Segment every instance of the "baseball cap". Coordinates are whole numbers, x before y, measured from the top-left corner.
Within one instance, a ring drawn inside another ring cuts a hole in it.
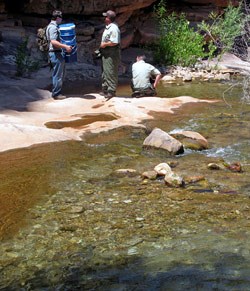
[[[52,14],[53,17],[55,18],[59,17],[62,18],[62,12],[58,10],[54,10]]]
[[[116,17],[116,13],[114,11],[110,10],[109,10],[105,12],[104,11],[103,16],[108,17],[111,19],[114,19]]]

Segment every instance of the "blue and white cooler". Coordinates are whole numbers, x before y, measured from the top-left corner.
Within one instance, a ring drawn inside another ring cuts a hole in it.
[[[77,45],[76,41],[75,24],[73,23],[66,23],[68,24],[63,24],[59,25],[60,37],[62,43],[68,45],[72,47],[72,51],[70,54],[65,51],[64,50],[64,54],[65,62],[68,63],[77,62]]]

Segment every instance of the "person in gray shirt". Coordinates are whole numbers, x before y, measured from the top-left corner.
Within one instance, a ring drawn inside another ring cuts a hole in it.
[[[63,82],[65,67],[65,61],[62,50],[63,48],[67,53],[71,53],[72,47],[67,45],[60,42],[60,38],[59,25],[62,21],[62,12],[58,10],[53,11],[51,21],[46,30],[46,35],[49,42],[49,59],[52,66],[52,97],[57,100],[67,98],[61,94]]]
[[[131,86],[133,93],[132,92],[132,97],[154,96],[156,95],[156,90],[155,90],[161,78],[161,72],[151,64],[145,62],[146,58],[145,55],[141,55],[137,56],[136,61],[132,66],[132,81]],[[151,84],[151,78],[155,81]]]

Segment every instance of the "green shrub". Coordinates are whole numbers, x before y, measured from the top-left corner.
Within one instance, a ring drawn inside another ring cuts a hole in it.
[[[242,3],[238,7],[234,7],[230,4],[224,11],[224,13],[220,15],[213,12],[209,14],[210,23],[206,23],[204,20],[199,26],[199,29],[204,32],[209,36],[210,40],[210,46],[213,47],[213,46],[222,54],[231,50],[234,44],[235,38],[241,35],[244,31],[244,26],[247,18],[242,11]]]
[[[159,40],[153,47],[154,54],[156,61],[164,64],[188,66],[195,64],[198,59],[207,57],[209,58],[214,57],[216,53],[220,55],[231,50],[234,44],[236,37],[240,36],[245,33],[244,28],[245,24],[249,21],[249,15],[242,13],[242,3],[237,7],[233,7],[231,4],[225,9],[223,14],[210,13],[209,18],[209,22],[202,21],[202,23],[198,25],[197,30],[193,29],[186,18],[185,14],[167,13],[165,1],[162,0],[155,9],[155,14],[159,24],[160,34]],[[210,39],[205,43],[204,34]]]
[[[156,61],[166,64],[173,65],[190,66],[195,64],[198,58],[203,58],[207,55],[204,50],[204,39],[202,35],[191,27],[188,21],[183,13],[178,15],[174,12],[168,15],[166,15],[167,12],[164,5],[162,1],[155,11],[159,24],[160,32],[160,36],[159,40],[155,45],[154,50],[154,54]]]
[[[27,39],[26,39],[17,47],[17,51],[15,56],[16,70],[16,75],[19,76],[29,77],[31,73],[39,69],[39,62],[35,61],[34,62],[28,54],[27,43]]]

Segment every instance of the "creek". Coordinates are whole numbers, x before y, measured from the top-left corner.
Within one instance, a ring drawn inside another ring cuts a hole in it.
[[[0,220],[0,290],[167,290],[250,290],[250,284],[250,154],[250,105],[241,101],[242,89],[235,80],[228,83],[199,82],[172,84],[159,87],[158,95],[163,98],[186,96],[219,101],[214,103],[187,104],[176,110],[174,114],[154,113],[154,120],[144,120],[147,130],[139,128],[121,128],[104,133],[88,136],[81,142],[71,142],[54,143],[1,153]],[[149,131],[156,126],[169,133],[178,129],[197,131],[209,140],[210,148],[201,152],[186,150],[182,155],[171,157],[160,151],[142,149],[142,144]],[[142,180],[141,173],[152,169],[162,161],[176,164],[173,170],[181,176],[204,175],[207,180],[176,189],[167,187],[161,179],[153,181]],[[228,163],[239,161],[244,171],[240,173],[227,170],[208,170],[207,164],[222,159]],[[81,94],[91,89],[76,83],[67,93]],[[117,95],[129,96],[131,92],[128,84],[120,85]],[[117,169],[134,169],[129,174],[119,173]]]

